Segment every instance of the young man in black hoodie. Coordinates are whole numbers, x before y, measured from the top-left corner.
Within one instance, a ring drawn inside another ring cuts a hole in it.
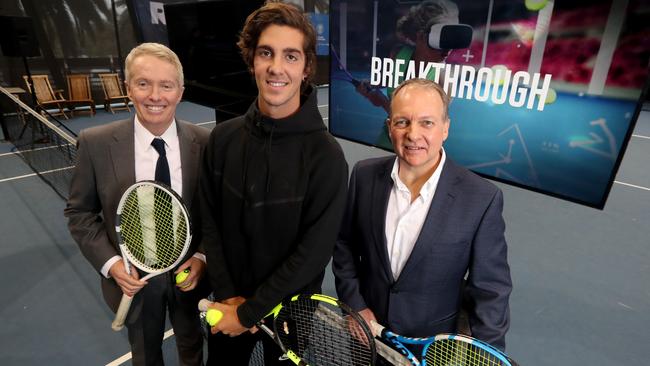
[[[208,274],[216,301],[215,307],[224,313],[223,319],[211,329],[214,334],[209,341],[209,365],[224,364],[226,356],[228,365],[246,365],[256,340],[269,337],[247,332],[283,299],[298,293],[320,293],[325,268],[331,257],[345,204],[348,170],[341,147],[327,131],[317,108],[316,89],[309,83],[315,72],[315,32],[307,17],[296,7],[282,3],[270,2],[248,16],[238,43],[244,59],[256,80],[258,97],[246,114],[217,125],[212,132],[206,152],[202,183],[204,221],[203,244],[207,258]],[[269,343],[265,348],[267,365],[278,360],[277,346]]]

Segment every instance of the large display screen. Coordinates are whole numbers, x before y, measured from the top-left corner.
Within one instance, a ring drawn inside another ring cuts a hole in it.
[[[450,134],[444,146],[448,156],[465,167],[490,178],[597,208],[603,207],[648,88],[648,65],[650,54],[650,8],[645,0],[618,1],[534,0],[509,1],[443,0],[412,1],[332,0],[330,9],[331,71],[329,127],[335,136],[391,150],[385,127],[392,89],[403,80],[414,77],[424,77],[437,81],[454,98],[450,107]]]

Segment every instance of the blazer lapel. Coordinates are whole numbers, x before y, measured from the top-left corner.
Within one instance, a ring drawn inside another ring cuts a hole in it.
[[[390,175],[391,168],[395,158],[387,160],[378,170],[374,182],[372,190],[371,215],[372,213],[372,231],[377,252],[381,261],[387,277],[394,281],[389,259],[385,231],[385,221],[390,191],[393,185]]]
[[[130,119],[124,121],[117,126],[113,133],[113,140],[110,146],[111,158],[115,176],[120,188],[120,195],[129,186],[135,183],[134,138],[134,119]]]
[[[447,221],[448,213],[452,208],[455,197],[455,185],[460,179],[456,173],[452,163],[448,157],[444,167],[430,207],[415,245],[400,275],[400,278],[406,278],[410,273],[416,269],[419,262],[425,255],[439,236],[441,229],[447,225]]]
[[[177,120],[177,129],[178,133],[181,157],[182,177],[182,182],[183,186],[182,191],[182,197],[185,205],[189,208],[193,199],[193,194],[197,181],[197,172],[199,171],[200,157],[200,146],[196,141],[195,137],[191,129],[184,125],[183,122]]]

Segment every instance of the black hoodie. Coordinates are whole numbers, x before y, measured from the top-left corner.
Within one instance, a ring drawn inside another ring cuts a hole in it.
[[[316,89],[308,87],[297,112],[283,119],[275,120],[260,114],[256,100],[244,115],[217,125],[213,130],[206,150],[201,187],[204,199],[203,245],[207,258],[208,272],[213,291],[218,301],[237,296],[243,296],[248,300],[237,309],[242,326],[251,327],[284,298],[297,293],[320,293],[325,269],[332,255],[346,199],[348,168],[339,144],[327,131],[317,108]]]

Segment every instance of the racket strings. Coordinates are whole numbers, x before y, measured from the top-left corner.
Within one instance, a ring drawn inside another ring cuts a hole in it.
[[[434,342],[428,347],[425,355],[426,365],[439,366],[494,366],[503,365],[503,362],[497,357],[486,350],[467,342],[451,339],[442,339]]]
[[[161,189],[148,186],[139,186],[130,193],[126,200],[120,216],[120,231],[127,250],[131,255],[133,261],[138,263],[149,271],[161,270],[172,266],[182,253],[188,236],[188,223],[181,204],[168,193]]]
[[[351,320],[356,323],[353,318],[342,313],[340,308],[315,300],[302,298],[295,301],[291,301],[282,308],[275,321],[276,333],[285,347],[295,352],[302,360],[311,365],[326,366],[333,365],[370,365],[372,358],[372,353],[368,343],[368,336],[360,331],[362,341],[352,334],[351,328],[360,326],[357,324],[350,324]]]

